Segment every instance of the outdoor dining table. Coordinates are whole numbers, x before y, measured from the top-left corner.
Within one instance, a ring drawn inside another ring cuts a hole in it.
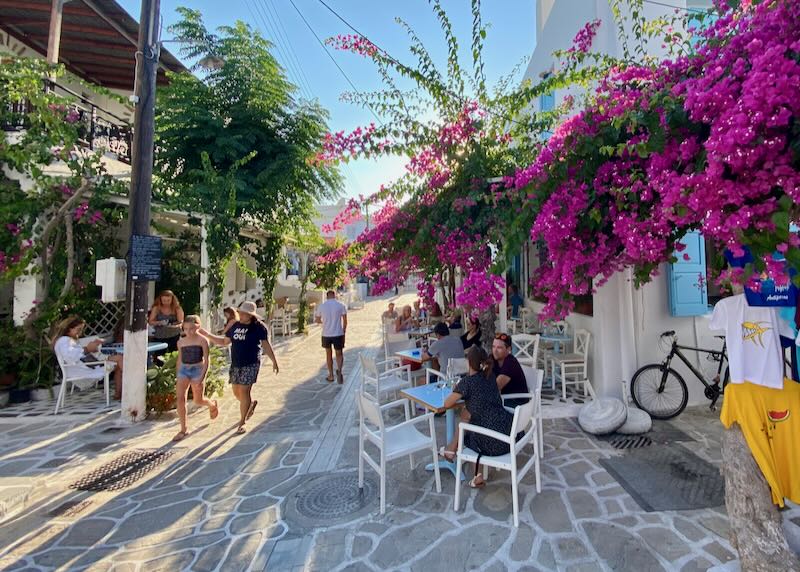
[[[408,331],[408,335],[411,337],[415,337],[419,338],[421,337],[425,337],[433,333],[434,329],[430,327],[422,327],[414,329]]]
[[[572,341],[572,337],[568,335],[560,334],[552,334],[544,333],[540,335],[540,340],[553,343],[554,347],[553,348],[554,353],[561,353],[561,344],[564,343],[565,345],[571,341]]]
[[[99,350],[101,354],[105,355],[124,354],[124,343],[113,343],[111,344],[103,344]],[[164,342],[148,342],[147,352],[150,353],[166,350],[168,348],[168,344]]]
[[[444,386],[440,387],[440,383],[430,383],[417,387],[401,390],[400,395],[419,405],[429,411],[436,413],[445,413],[446,427],[446,442],[450,444],[455,434],[455,413],[453,408],[445,409],[443,404],[447,398],[452,392],[452,388]],[[439,468],[448,469],[455,477],[456,473],[456,463],[448,461],[445,459],[440,459],[438,462]],[[427,464],[426,470],[434,471],[434,464]],[[463,472],[459,479],[464,480]]]
[[[417,364],[422,364],[423,362],[421,349],[410,349],[408,350],[402,350],[395,352],[395,355],[399,357],[404,360],[408,360]]]

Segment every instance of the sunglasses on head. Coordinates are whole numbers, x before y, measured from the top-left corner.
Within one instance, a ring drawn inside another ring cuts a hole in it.
[[[509,335],[504,333],[496,333],[494,339],[499,340],[506,341],[510,339]]]

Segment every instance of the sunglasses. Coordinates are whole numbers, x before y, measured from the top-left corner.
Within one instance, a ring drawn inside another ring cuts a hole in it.
[[[496,333],[494,339],[499,340],[506,341],[510,340],[510,336],[508,334],[502,333]]]

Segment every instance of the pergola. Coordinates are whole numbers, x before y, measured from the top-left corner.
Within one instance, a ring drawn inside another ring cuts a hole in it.
[[[132,17],[114,0],[0,0],[0,25],[11,36],[47,57],[48,61],[63,63],[69,71],[80,77],[105,88],[133,91],[138,32],[138,22]],[[166,71],[180,72],[187,68],[167,50],[161,49],[157,83],[166,84]]]

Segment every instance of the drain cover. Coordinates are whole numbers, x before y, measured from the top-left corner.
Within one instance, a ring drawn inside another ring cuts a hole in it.
[[[641,435],[637,435],[633,436],[615,436],[609,441],[610,445],[616,449],[633,449],[650,446],[653,442],[649,437]]]
[[[66,518],[73,517],[86,510],[94,502],[90,500],[76,501],[69,501],[62,504],[48,513],[48,516],[53,517],[59,517]]]
[[[328,478],[319,480],[298,494],[296,507],[299,513],[307,517],[325,519],[337,519],[357,512],[372,502],[375,497],[375,484],[369,480],[365,480],[363,489],[359,489],[357,475],[348,475],[338,476],[332,475]]]
[[[289,523],[292,529],[309,529],[351,521],[366,515],[378,507],[379,484],[369,475],[365,475],[363,490],[358,488],[357,473],[351,472],[308,476],[302,480],[290,495],[285,498],[283,511],[285,520]],[[387,487],[387,504],[390,504],[394,494],[392,487]]]
[[[71,484],[70,488],[88,491],[113,491],[122,489],[134,483],[174,454],[174,450],[150,450],[138,449],[122,455],[84,476],[76,482]]]

